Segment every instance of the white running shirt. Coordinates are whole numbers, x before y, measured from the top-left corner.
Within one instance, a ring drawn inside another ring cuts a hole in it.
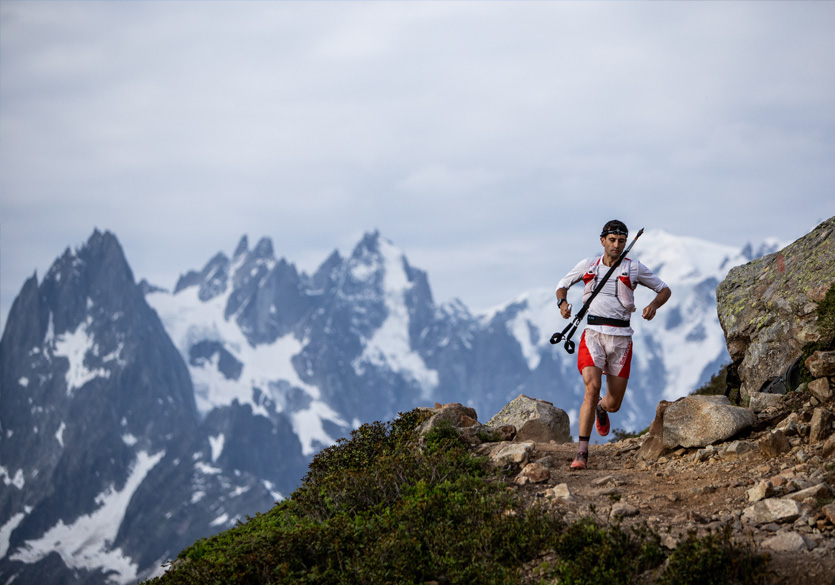
[[[623,307],[616,295],[617,280],[620,268],[608,280],[600,292],[591,302],[587,315],[592,315],[623,320],[629,320],[632,314]],[[633,283],[634,287],[640,284],[649,288],[657,293],[668,286],[648,268],[637,260],[631,260],[633,266],[637,266],[637,278]],[[558,284],[556,288],[569,288],[578,282],[582,282],[583,277],[591,264],[598,256],[581,260]],[[602,325],[591,325],[585,324],[585,328],[602,333],[612,335],[634,335],[634,330],[630,327],[618,327]],[[598,268],[598,278],[602,278],[609,268],[602,264]]]

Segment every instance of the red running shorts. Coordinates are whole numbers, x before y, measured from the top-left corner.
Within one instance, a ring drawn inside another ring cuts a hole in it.
[[[629,378],[632,355],[632,336],[623,336],[609,335],[586,329],[582,335],[579,347],[578,360],[578,368],[581,374],[584,368],[590,366],[595,366],[601,369],[604,374],[625,378]]]

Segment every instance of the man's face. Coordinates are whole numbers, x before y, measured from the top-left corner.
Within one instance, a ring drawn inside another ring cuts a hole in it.
[[[608,235],[600,239],[604,249],[605,255],[611,258],[618,258],[622,253],[626,245],[627,237],[623,235],[608,234]]]

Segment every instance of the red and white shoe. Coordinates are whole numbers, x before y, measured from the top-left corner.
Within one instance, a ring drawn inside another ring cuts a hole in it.
[[[598,433],[601,437],[608,435],[610,431],[610,423],[608,413],[600,407],[599,403],[596,409],[595,426]]]
[[[575,458],[570,465],[570,470],[584,470],[587,468],[588,452],[578,452]]]

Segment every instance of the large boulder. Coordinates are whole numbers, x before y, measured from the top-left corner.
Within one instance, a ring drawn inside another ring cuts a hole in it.
[[[724,441],[755,424],[757,419],[755,414],[749,409],[732,405],[726,396],[715,396],[693,395],[678,400],[669,405],[664,412],[663,431],[663,446],[668,449],[679,447],[704,447],[711,444]]]
[[[804,345],[819,340],[815,309],[835,280],[835,217],[822,223],[811,232],[780,251],[731,269],[724,281],[717,287],[718,316],[725,335],[731,359],[738,364],[738,372],[742,382],[741,393],[746,397],[758,391],[769,378],[782,375],[801,354]]]
[[[827,409],[821,408],[817,408],[813,411],[813,415],[810,424],[810,442],[824,441],[832,434],[835,427],[835,415]]]
[[[489,443],[479,447],[479,452],[487,455],[488,459],[495,465],[501,466],[510,464],[521,465],[526,465],[530,459],[535,448],[535,443],[531,442],[514,443],[508,442],[502,442],[500,443]]]
[[[811,394],[821,402],[827,402],[835,398],[835,389],[830,382],[830,378],[818,378],[808,383],[808,388]]]
[[[663,442],[664,430],[664,414],[672,402],[662,400],[657,405],[655,418],[650,426],[648,433],[640,449],[636,454],[637,458],[652,461],[657,460],[668,451]]]
[[[472,427],[478,425],[477,414],[473,408],[464,406],[459,403],[451,403],[443,405],[437,403],[435,408],[426,410],[433,413],[431,417],[424,421],[417,429],[418,434],[422,436],[444,423],[449,423],[453,427],[457,429]]]
[[[522,393],[488,421],[487,425],[491,427],[500,427],[504,425],[514,425],[517,431],[514,441],[523,442],[529,441],[547,443],[552,440],[556,442],[571,442],[569,417],[566,413],[549,402],[528,397]]]
[[[655,460],[672,449],[680,447],[702,447],[724,441],[755,424],[756,416],[750,409],[733,406],[726,396],[713,396],[693,395],[678,399],[674,402],[661,401],[658,406],[655,419],[641,448],[636,455],[639,459]]]
[[[801,516],[802,510],[799,504],[793,500],[784,498],[771,498],[760,501],[745,509],[742,516],[742,520],[748,523],[756,524],[785,523],[793,522]]]
[[[455,429],[463,441],[473,444],[477,444],[481,442],[477,435],[485,428],[477,420],[477,415],[475,410],[457,403],[453,403],[441,405],[436,403],[435,408],[426,408],[425,410],[433,414],[416,428],[422,442],[427,434],[445,424],[451,425]]]

